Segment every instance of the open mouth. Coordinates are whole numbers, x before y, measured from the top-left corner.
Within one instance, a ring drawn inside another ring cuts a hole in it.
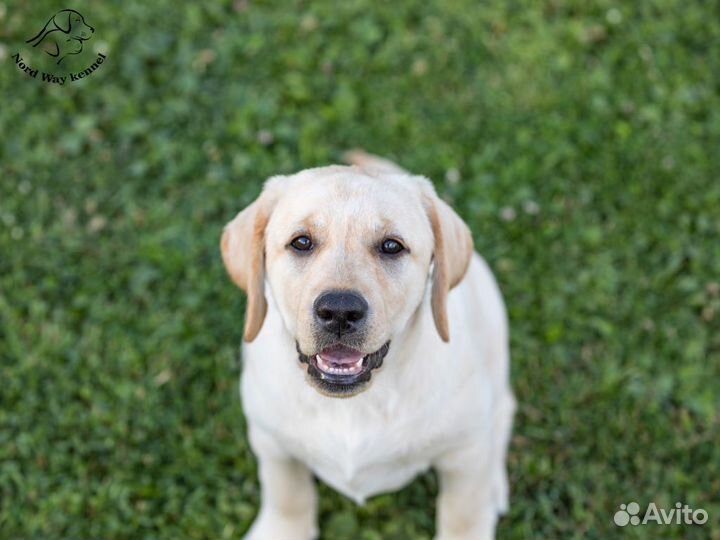
[[[380,367],[389,349],[390,343],[388,340],[378,351],[365,355],[361,352],[345,345],[339,344],[324,348],[317,354],[313,356],[305,355],[298,350],[300,362],[308,364],[308,374],[321,391],[332,394],[352,394],[370,380],[372,371]]]

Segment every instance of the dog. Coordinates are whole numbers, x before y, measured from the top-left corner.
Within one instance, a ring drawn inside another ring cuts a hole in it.
[[[470,228],[436,193],[429,179],[412,175],[391,162],[357,150],[346,157],[351,166],[328,166],[268,179],[260,196],[225,226],[220,243],[222,258],[232,281],[247,293],[241,389],[250,445],[258,460],[262,507],[244,540],[313,540],[318,534],[315,476],[360,504],[374,494],[398,489],[432,466],[439,476],[436,540],[489,540],[495,537],[496,520],[508,507],[508,482],[505,463],[515,405],[509,379],[508,323],[502,297],[487,263],[474,252]]]
[[[83,51],[83,42],[91,38],[94,32],[94,28],[86,23],[83,15],[72,9],[63,9],[54,14],[36,36],[26,41],[36,47],[43,43],[45,52],[51,56],[59,58],[55,64],[60,64],[66,56],[78,54]]]

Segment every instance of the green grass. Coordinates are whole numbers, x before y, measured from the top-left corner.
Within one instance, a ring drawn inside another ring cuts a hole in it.
[[[430,177],[471,226],[478,249],[494,267],[509,305],[512,326],[513,384],[520,404],[509,461],[512,489],[511,512],[500,522],[499,539],[720,539],[720,84],[720,6],[714,1],[455,0],[399,3],[383,8],[372,2],[76,2],[97,33],[86,46],[107,52],[108,60],[91,78],[59,88],[44,84],[16,70],[12,53],[34,54],[24,43],[59,5],[48,1],[14,1],[0,8],[0,539],[221,539],[242,537],[259,504],[255,464],[246,442],[237,386],[244,299],[225,276],[217,248],[222,225],[256,196],[265,177],[334,162],[346,148],[362,146]],[[430,474],[399,493],[375,497],[362,509],[323,486],[321,500],[323,540],[430,540],[437,480]],[[611,519],[620,504],[634,501],[671,507],[678,500],[710,512],[705,527],[655,526],[617,529]],[[85,68],[80,58],[69,60],[69,67]]]

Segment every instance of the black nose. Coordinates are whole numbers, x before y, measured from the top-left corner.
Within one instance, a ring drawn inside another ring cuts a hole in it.
[[[333,291],[324,293],[317,298],[314,304],[314,309],[316,320],[323,329],[338,336],[355,332],[361,325],[367,314],[368,305],[364,298],[356,293],[350,292]]]

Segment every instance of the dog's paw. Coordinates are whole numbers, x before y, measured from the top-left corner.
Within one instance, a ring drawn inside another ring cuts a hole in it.
[[[489,535],[483,535],[479,536],[473,535],[456,535],[448,536],[444,535],[436,536],[433,540],[495,540],[494,533]]]
[[[504,469],[500,469],[502,470],[496,475],[495,493],[497,504],[498,515],[505,515],[509,509],[509,486],[506,473]]]
[[[462,527],[461,529],[455,528],[452,530],[439,530],[434,540],[496,540],[495,531],[494,520],[489,521],[482,521],[475,524],[469,528]]]
[[[318,529],[316,524],[310,519],[302,518],[304,519],[291,518],[281,515],[266,513],[261,513],[243,539],[244,540],[315,540],[318,536]]]

